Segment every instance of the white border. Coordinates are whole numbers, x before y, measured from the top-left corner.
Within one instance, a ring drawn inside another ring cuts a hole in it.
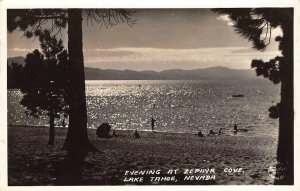
[[[0,87],[0,168],[0,190],[17,190],[28,190],[32,191],[37,190],[68,190],[72,191],[91,190],[109,190],[111,191],[128,189],[133,190],[151,190],[155,189],[160,190],[224,190],[232,191],[233,189],[244,190],[291,190],[300,191],[300,186],[298,180],[300,180],[299,172],[300,168],[299,162],[300,156],[296,149],[300,144],[299,138],[300,134],[299,123],[300,125],[300,115],[298,112],[300,107],[300,103],[296,98],[300,98],[299,85],[300,80],[298,76],[300,69],[299,48],[299,8],[300,0],[249,0],[245,1],[237,0],[211,0],[207,1],[193,0],[106,0],[86,0],[82,1],[66,0],[0,0],[0,5],[1,9],[0,16]],[[295,123],[295,137],[294,141],[295,155],[295,186],[276,186],[272,185],[264,186],[255,186],[251,185],[247,186],[197,186],[87,186],[89,187],[79,186],[62,187],[56,186],[28,186],[24,187],[16,186],[7,187],[7,107],[6,84],[6,62],[7,54],[6,9],[11,8],[97,8],[95,7],[108,8],[207,8],[240,7],[294,7],[294,31],[294,43],[295,47],[294,52],[294,75],[295,85],[294,89]]]
[[[28,0],[24,1],[18,0],[2,0],[1,2],[5,8],[11,8],[72,8],[95,8],[99,7],[104,8],[221,8],[226,7],[230,8],[235,7],[293,7],[300,3],[296,0],[284,0],[286,1],[278,0],[249,0],[245,1],[235,0],[215,0],[203,1],[197,0],[178,0],[174,1],[162,0],[124,0],[87,0],[83,1],[63,0],[45,0],[41,1],[35,0]]]

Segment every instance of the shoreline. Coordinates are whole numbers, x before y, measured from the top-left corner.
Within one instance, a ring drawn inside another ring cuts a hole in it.
[[[234,130],[230,129],[223,129],[222,137],[223,136],[234,136],[253,137],[263,137],[268,136],[272,137],[277,138],[277,136],[271,135],[261,134],[263,135],[257,134],[253,134],[250,132],[251,133],[241,131],[236,134],[234,134]],[[198,131],[193,130],[189,132],[185,131],[170,131],[156,130],[152,131],[151,129],[138,129],[138,132],[155,133],[175,134],[180,134],[193,135],[197,136]],[[49,128],[49,125],[16,125],[8,124],[7,127],[11,127],[30,128]],[[132,128],[134,129],[115,129],[116,131],[125,132],[133,132],[137,129]],[[68,126],[63,127],[61,126],[54,126],[55,129],[59,128],[60,129],[68,129]],[[95,131],[98,129],[96,128],[91,128],[87,127],[88,131]],[[205,135],[205,137],[209,135],[208,134],[209,130],[201,130],[203,131],[207,131]],[[115,128],[112,128],[111,131],[112,134],[112,130]],[[244,128],[240,128],[239,130],[242,129]],[[218,135],[216,134],[216,136],[220,136]]]
[[[155,133],[144,131],[139,131],[141,139],[137,139],[133,138],[133,131],[127,130],[115,130],[119,136],[107,139],[103,138],[97,138],[95,133],[96,129],[88,129],[89,141],[101,151],[98,153],[89,153],[85,160],[85,166],[83,172],[83,185],[128,185],[126,184],[141,185],[163,184],[171,185],[176,184],[185,185],[196,184],[233,185],[240,184],[244,185],[253,184],[272,184],[273,180],[268,171],[276,158],[277,139],[270,136],[249,137],[245,136],[231,136],[199,137],[193,134],[181,133]],[[55,128],[55,146],[47,146],[48,136],[48,128],[42,127],[20,127],[8,126],[8,181],[9,185],[55,185],[54,165],[65,157],[66,151],[61,150],[66,134],[67,128]],[[128,182],[129,176],[125,176],[125,171],[161,170],[159,177],[172,177],[167,171],[177,169],[179,173],[174,176],[178,182],[172,181],[151,181],[151,176],[145,175],[142,182]],[[189,169],[215,169],[215,173],[197,173],[183,174],[184,170]],[[232,170],[242,168],[242,172],[236,173],[223,171],[230,169]],[[185,176],[190,176],[189,180],[184,179]],[[214,175],[216,179],[210,179]]]

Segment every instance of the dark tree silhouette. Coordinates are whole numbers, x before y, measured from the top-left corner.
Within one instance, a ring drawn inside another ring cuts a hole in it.
[[[60,114],[68,112],[67,95],[65,91],[66,87],[64,82],[68,79],[65,77],[69,75],[66,74],[67,56],[68,56],[62,45],[62,40],[58,41],[55,37],[51,37],[49,31],[45,30],[40,36],[41,47],[44,54],[41,54],[37,49],[27,55],[25,60],[24,75],[24,86],[20,89],[24,95],[20,103],[26,108],[26,114],[38,117],[45,115],[49,115],[49,123],[50,127],[49,132],[49,145],[54,145],[54,122],[55,118],[59,118]]]
[[[293,87],[294,87],[293,76],[293,8],[247,8],[243,9],[213,9],[216,13],[228,15],[232,21],[236,32],[253,43],[253,48],[263,51],[267,47],[271,40],[273,28],[280,27],[283,35],[276,37],[276,41],[279,41],[279,49],[282,53],[282,56],[278,56],[267,62],[263,62],[262,60],[253,60],[251,66],[251,67],[256,69],[257,75],[267,78],[276,84],[281,83],[281,100],[277,105],[270,107],[269,112],[270,117],[275,118],[279,118],[279,138],[277,152],[277,172],[274,184],[294,184],[294,132]]]
[[[8,31],[12,32],[17,29],[23,31],[25,36],[29,38],[36,36],[39,36],[43,28],[48,27],[49,31],[55,35],[59,34],[63,28],[68,28],[68,47],[70,64],[68,69],[69,71],[69,88],[67,93],[70,100],[69,121],[69,126],[66,139],[63,148],[67,150],[69,155],[75,155],[89,151],[95,151],[96,149],[89,143],[87,132],[87,120],[84,73],[84,69],[82,43],[82,14],[84,14],[87,23],[91,24],[96,23],[102,26],[109,27],[121,22],[125,22],[129,25],[133,25],[135,21],[131,19],[133,11],[120,9],[113,10],[109,9],[49,9],[24,9],[12,10],[13,9],[7,11],[8,23]],[[48,20],[50,22],[50,28]]]
[[[23,67],[22,65],[17,63],[12,60],[12,62],[11,63],[7,63],[7,88],[10,89],[17,89],[22,87],[23,85],[23,77],[24,79],[23,72]]]

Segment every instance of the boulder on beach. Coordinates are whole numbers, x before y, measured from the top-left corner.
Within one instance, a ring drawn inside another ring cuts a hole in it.
[[[97,129],[96,133],[98,137],[103,138],[110,138],[111,136],[109,135],[111,127],[108,123],[102,123]]]

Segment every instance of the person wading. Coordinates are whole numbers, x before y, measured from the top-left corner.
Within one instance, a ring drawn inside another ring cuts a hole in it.
[[[153,130],[154,132],[155,121],[156,121],[152,116],[151,121],[152,132]]]

